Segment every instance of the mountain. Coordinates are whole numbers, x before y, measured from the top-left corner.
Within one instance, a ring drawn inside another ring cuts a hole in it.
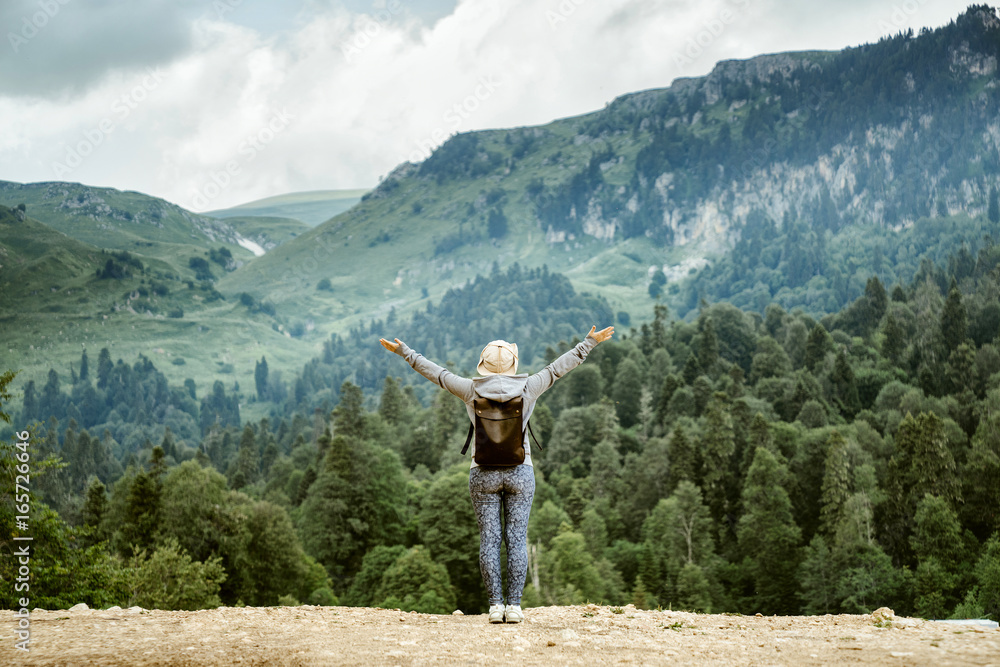
[[[18,378],[19,386],[31,379],[43,384],[47,370],[56,366],[61,371],[79,360],[82,348],[89,348],[92,355],[107,346],[114,358],[134,362],[141,354],[156,360],[172,382],[180,384],[191,377],[200,388],[210,387],[215,380],[247,372],[252,376],[253,363],[265,349],[274,360],[294,366],[303,364],[315,352],[281,332],[281,325],[265,311],[248,307],[238,299],[228,299],[214,288],[212,279],[225,272],[234,259],[214,247],[205,259],[195,245],[171,244],[203,261],[194,268],[137,252],[100,248],[72,237],[30,217],[31,206],[13,209],[0,205],[0,362],[0,368],[22,371]]]
[[[905,33],[844,51],[786,53],[719,63],[707,77],[677,79],[670,87],[622,96],[599,111],[537,127],[455,134],[421,164],[403,163],[352,208],[225,278],[221,289],[240,287],[290,313],[306,314],[340,330],[363,317],[416,308],[498,263],[548,268],[567,274],[578,288],[603,294],[614,309],[649,317],[653,282],[668,283],[663,296],[682,316],[703,298],[759,303],[781,298],[786,286],[809,312],[820,313],[843,306],[863,291],[865,274],[900,263],[911,276],[920,260],[893,247],[898,235],[928,219],[981,220],[1000,178],[1000,91],[997,74],[1000,28],[995,9],[975,5],[944,28]],[[765,266],[752,266],[729,293],[702,293],[685,287],[687,276],[720,259],[744,237],[771,233],[786,235],[785,247],[769,248]],[[882,259],[862,253],[829,270],[795,254],[800,237],[810,239],[809,252],[820,252],[825,241],[854,245],[875,235]],[[320,280],[328,280],[333,291],[316,290]]]
[[[0,181],[0,204],[13,208],[23,203],[31,217],[72,237],[100,248],[130,251],[167,262],[179,269],[185,268],[191,255],[201,255],[224,246],[233,256],[235,263],[243,263],[254,256],[253,252],[244,246],[246,240],[231,223],[190,212],[165,200],[136,192],[88,186],[77,183],[51,182],[24,184]]]
[[[288,218],[300,221],[311,227],[315,226],[349,209],[359,202],[367,190],[361,189],[351,190],[324,190],[289,193],[257,200],[226,209],[208,211],[204,215],[222,219],[247,216]]]
[[[706,77],[678,79],[669,87],[622,96],[598,111],[540,126],[456,134],[420,164],[403,163],[348,210],[309,230],[294,222],[293,206],[352,201],[345,193],[300,193],[236,207],[234,218],[209,218],[146,195],[65,183],[0,184],[0,205],[26,204],[27,215],[99,249],[127,251],[153,273],[121,289],[104,331],[113,332],[124,357],[157,349],[192,362],[166,371],[208,382],[219,370],[249,387],[255,361],[265,352],[274,369],[296,370],[319,352],[331,334],[347,335],[393,315],[400,322],[441,302],[449,291],[513,266],[565,275],[579,295],[601,298],[620,324],[649,322],[658,299],[676,316],[688,317],[701,301],[725,301],[758,312],[773,303],[818,317],[839,310],[864,293],[867,279],[875,273],[886,286],[911,281],[927,258],[940,263],[961,246],[972,257],[997,224],[987,215],[1000,183],[1000,20],[988,6],[974,6],[943,28],[898,35],[845,51],[785,53],[720,63]],[[151,279],[169,289],[169,303],[127,308],[126,290],[148,289]],[[35,371],[79,353],[68,338],[36,358],[12,364]],[[49,291],[65,312],[80,312],[75,296]],[[53,336],[60,323],[40,320],[35,335]],[[470,351],[455,348],[453,359],[464,359]],[[182,308],[183,318],[167,317],[172,308]],[[254,258],[253,243],[269,251]],[[510,288],[501,281],[494,286],[500,295]]]

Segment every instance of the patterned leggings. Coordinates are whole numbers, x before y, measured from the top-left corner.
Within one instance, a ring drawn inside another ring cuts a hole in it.
[[[477,516],[481,536],[480,557],[481,574],[489,597],[489,605],[503,604],[500,551],[502,538],[507,541],[508,579],[507,604],[516,605],[520,603],[527,572],[527,534],[529,517],[535,486],[533,468],[527,464],[514,467],[498,468],[473,467],[470,471],[469,489]],[[501,527],[501,507],[503,511],[504,528]]]

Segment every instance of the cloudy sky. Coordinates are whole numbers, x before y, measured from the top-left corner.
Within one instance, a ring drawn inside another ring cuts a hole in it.
[[[61,180],[147,192],[194,210],[211,210],[289,191],[370,187],[400,162],[420,159],[450,134],[476,129],[533,125],[598,109],[620,94],[669,85],[676,77],[704,75],[720,60],[789,50],[842,49],[906,29],[944,25],[967,8],[969,0],[847,0],[836,3],[801,0],[135,0],[3,0],[0,9],[0,179],[22,182]]]

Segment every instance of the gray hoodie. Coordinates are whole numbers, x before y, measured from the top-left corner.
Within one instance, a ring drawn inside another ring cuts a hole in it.
[[[421,375],[457,396],[465,403],[470,421],[474,422],[473,402],[476,395],[496,401],[506,401],[522,395],[525,425],[527,424],[539,396],[551,387],[553,383],[584,361],[592,349],[598,344],[597,340],[588,335],[584,340],[549,364],[539,372],[532,375],[520,374],[512,376],[494,375],[469,379],[457,375],[427,359],[401,342],[396,353],[401,356]],[[531,465],[529,438],[525,432],[525,465]],[[474,438],[472,444],[472,467],[476,467],[474,443]]]

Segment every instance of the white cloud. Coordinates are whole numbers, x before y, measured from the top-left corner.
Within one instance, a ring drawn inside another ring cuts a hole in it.
[[[190,49],[151,74],[135,68],[110,70],[78,97],[54,100],[0,97],[0,111],[6,126],[0,137],[0,178],[22,181],[69,180],[143,191],[197,210],[219,208],[286,191],[369,186],[403,159],[415,157],[456,131],[535,124],[596,109],[622,93],[668,85],[674,77],[705,74],[717,60],[802,48],[838,48],[874,39],[903,19],[899,28],[941,25],[965,10],[964,2],[920,2],[828,6],[770,0],[711,0],[703,3],[668,0],[465,0],[430,27],[392,1],[364,16],[330,5],[285,31],[271,34],[205,16],[190,23]],[[56,166],[89,142],[91,150],[68,174]]]

